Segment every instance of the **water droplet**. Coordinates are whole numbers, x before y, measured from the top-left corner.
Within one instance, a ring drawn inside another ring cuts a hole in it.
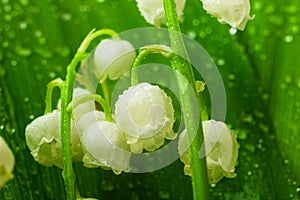
[[[220,66],[224,66],[226,62],[224,59],[218,59],[217,61],[217,65]]]
[[[91,6],[89,5],[81,5],[79,9],[81,13],[82,12],[90,12],[91,10]]]
[[[207,27],[206,26],[205,31],[207,34],[211,34],[213,31],[212,27]]]
[[[11,63],[12,66],[16,66],[17,65],[17,61],[16,60],[12,60]]]
[[[22,57],[27,57],[31,55],[32,53],[32,51],[30,49],[21,47],[18,47],[16,50],[18,55]]]
[[[8,41],[4,41],[2,44],[2,45],[3,48],[7,48],[9,46],[9,42]]]
[[[104,180],[102,180],[101,183],[101,185],[104,191],[113,191],[114,190],[114,186],[112,182]]]
[[[169,192],[165,191],[159,191],[159,192],[158,196],[162,199],[170,199],[170,195]]]
[[[239,140],[243,140],[247,138],[247,132],[244,130],[239,130],[237,136]]]
[[[23,6],[27,6],[29,4],[29,0],[20,0],[20,2]]]
[[[300,188],[299,187],[295,190],[298,192],[300,192]]]
[[[63,13],[61,16],[61,20],[64,21],[70,21],[72,18],[72,14],[70,13]]]
[[[192,22],[193,26],[198,26],[200,24],[200,20],[198,19],[194,19]]]
[[[191,39],[195,39],[197,35],[198,34],[194,31],[188,31],[187,34]]]
[[[30,98],[29,100],[29,97],[24,97],[24,102],[29,102]]]
[[[261,56],[260,54],[260,58],[262,61],[266,61],[267,59],[267,55],[266,54],[262,54]]]
[[[41,60],[41,64],[44,65],[48,64],[47,63],[47,61],[48,60],[45,59]]]
[[[229,74],[228,78],[230,79],[228,80],[235,80],[236,79],[236,75],[234,74]]]
[[[4,7],[4,11],[7,12],[11,12],[11,8],[12,9],[10,5],[5,5]]]
[[[231,35],[235,35],[237,33],[237,29],[232,27],[232,28],[229,29],[230,36]]]
[[[56,76],[55,72],[50,72],[49,75],[50,78],[54,79]]]
[[[28,24],[26,22],[22,21],[23,22],[20,22],[19,26],[21,30],[23,30],[27,29]]]
[[[287,159],[285,159],[284,162],[284,164],[288,165],[289,164],[289,160]]]
[[[32,120],[36,117],[33,115],[29,115],[29,119]]]
[[[38,30],[37,29],[34,33],[35,37],[40,38],[42,35],[42,31]]]
[[[290,43],[294,40],[293,36],[289,35],[288,35],[284,37],[284,41],[288,43]]]
[[[250,172],[249,170],[247,173],[248,176],[251,176],[252,174],[251,170]]]
[[[292,77],[290,76],[286,76],[285,79],[286,84],[287,83],[291,83],[292,81]]]
[[[96,0],[100,3],[104,3],[106,1],[104,0]]]

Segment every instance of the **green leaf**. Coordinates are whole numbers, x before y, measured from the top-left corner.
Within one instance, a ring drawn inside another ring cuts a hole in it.
[[[199,0],[188,0],[185,10],[184,22],[181,24],[183,32],[201,44],[208,52],[218,66],[225,84],[227,97],[227,116],[226,121],[237,132],[239,144],[239,156],[236,168],[237,177],[233,179],[224,179],[214,187],[210,188],[212,199],[299,199],[300,165],[300,138],[299,134],[300,104],[300,65],[299,2],[291,0],[277,2],[257,0],[251,2],[253,8],[252,13],[256,15],[255,19],[249,22],[245,31],[230,35],[229,26],[219,24],[216,19],[206,14]],[[36,117],[43,114],[47,82],[58,77],[64,78],[66,67],[84,37],[91,29],[111,28],[119,32],[140,27],[149,26],[140,15],[134,0],[113,0],[67,1],[63,0],[55,1],[22,0],[14,1],[2,0],[0,6],[0,135],[4,137],[14,153],[16,160],[14,172],[15,178],[0,190],[0,199],[66,199],[60,169],[53,167],[44,167],[35,162],[26,146],[24,132],[26,125]],[[74,165],[78,186],[82,196],[104,199],[192,199],[191,179],[183,174],[183,164],[178,160],[162,170],[145,174],[123,174],[116,176],[111,171],[84,168],[81,163]],[[58,99],[58,92],[53,93]]]

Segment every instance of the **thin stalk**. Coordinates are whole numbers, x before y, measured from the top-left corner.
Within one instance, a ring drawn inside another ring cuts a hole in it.
[[[105,100],[108,106],[110,107],[110,102],[111,104],[110,99],[110,94],[106,78],[105,80],[104,80],[101,82],[100,82],[102,89],[104,97]]]
[[[61,90],[62,83],[63,85],[63,80],[60,78],[58,78],[53,80],[47,84],[47,89],[45,101],[46,106],[44,114],[46,114],[52,112],[52,98],[53,90],[55,87],[59,87]]]
[[[61,136],[62,144],[63,166],[63,177],[65,185],[67,200],[74,200],[76,195],[75,194],[75,177],[72,166],[72,158],[70,136],[71,112],[67,108],[70,103],[72,99],[73,89],[76,76],[76,67],[82,60],[86,58],[87,54],[86,51],[90,44],[95,38],[104,34],[107,34],[113,36],[117,34],[113,31],[108,29],[96,31],[93,30],[88,34],[81,44],[77,51],[77,52],[71,62],[67,67],[67,72],[66,79],[61,88],[61,101],[62,105],[61,114]]]
[[[104,111],[105,115],[105,120],[108,121],[112,122],[113,121],[111,112],[111,108],[107,103],[100,95],[96,94],[87,94],[89,95],[84,95],[76,98],[72,100],[72,102],[68,105],[67,110],[68,112],[72,112],[73,108],[74,108],[80,104],[82,104],[91,101],[95,101],[99,103],[102,107]]]
[[[166,58],[170,59],[173,54],[172,54],[171,50],[168,46],[160,45],[149,45],[142,48],[141,48],[140,52],[136,58],[133,64],[131,74],[131,85],[133,86],[138,84],[139,83],[138,76],[136,68],[141,65],[141,64],[144,60],[149,54],[154,54],[158,53],[165,57]]]
[[[195,78],[190,63],[185,60],[178,55],[174,55],[171,60],[172,68],[180,73],[175,73],[176,80],[179,88],[180,98],[182,105],[183,115],[188,137],[189,145],[189,153],[191,160],[192,183],[194,200],[198,200],[209,199],[209,194],[207,177],[206,160],[205,158],[199,158],[199,151],[204,139],[201,120],[201,117],[199,117],[199,122],[194,120],[196,119],[193,106],[191,103],[191,94],[187,94],[185,86],[186,84],[186,78],[190,84],[193,88],[196,94]],[[173,52],[178,52],[182,55],[187,55],[180,28],[177,15],[176,8],[175,0],[164,0],[164,8],[165,10],[171,45]],[[199,126],[196,131],[194,127],[198,122]],[[198,94],[198,103],[200,106],[200,100]],[[194,133],[198,133],[194,139],[193,137]]]

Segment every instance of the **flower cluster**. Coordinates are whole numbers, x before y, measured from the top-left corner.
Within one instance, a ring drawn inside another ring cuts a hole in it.
[[[99,167],[110,169],[116,174],[130,171],[130,159],[132,153],[140,154],[144,151],[153,151],[161,147],[164,143],[166,139],[175,139],[176,135],[173,131],[174,115],[174,111],[171,98],[161,89],[157,86],[146,83],[141,83],[130,87],[120,95],[115,105],[115,110],[112,120],[106,118],[106,113],[100,111],[95,107],[95,103],[93,99],[84,97],[95,95],[89,90],[77,87],[73,90],[72,107],[71,132],[71,140],[72,158],[73,162],[78,162],[82,161],[85,167]],[[56,166],[62,168],[61,113],[61,101],[59,100],[56,109],[49,113],[37,118],[28,125],[25,131],[26,141],[33,157],[36,161],[45,166]],[[136,56],[130,43],[124,40],[116,39],[108,39],[101,41],[92,55],[95,68],[94,72],[100,83],[107,78],[113,79],[118,79],[129,71],[132,64]]]
[[[4,186],[6,182],[13,178],[13,176],[12,172],[14,167],[15,161],[13,154],[11,150],[3,138],[0,136],[0,175],[0,188]]]
[[[131,87],[120,96],[116,104],[115,117],[115,122],[106,121],[103,112],[96,110],[89,101],[75,106],[72,113],[73,116],[71,130],[71,142],[73,162],[83,161],[85,167],[98,167],[111,168],[117,175],[122,171],[127,172],[131,170],[129,166],[131,153],[141,153],[145,150],[149,151],[153,151],[162,146],[165,139],[174,139],[177,135],[173,132],[174,112],[171,99],[158,86],[154,86],[147,83],[141,83]],[[39,117],[29,124],[26,128],[26,141],[32,155],[36,161],[45,166],[53,166],[62,167],[62,152],[60,128],[60,110],[54,110],[53,112]],[[91,92],[77,87],[74,91],[73,100],[81,96]]]
[[[249,20],[254,19],[250,15],[250,4],[249,0],[201,0],[203,7],[208,13],[217,18],[219,22],[223,24],[226,23],[235,28],[240,30],[244,30],[246,25]],[[166,24],[166,18],[164,9],[163,0],[136,0],[139,10],[141,14],[145,19],[149,23],[159,28],[162,24]],[[184,9],[186,0],[176,0],[176,9],[179,20],[182,20],[183,10]]]
[[[208,121],[204,121],[202,122],[204,133],[205,147],[207,167],[208,181],[212,184],[219,182],[224,176],[228,178],[233,178],[236,176],[235,172],[235,165],[237,160],[238,154],[238,147],[236,137],[224,123],[220,121],[210,120]],[[184,171],[185,174],[191,176],[190,162],[190,158],[187,149],[189,144],[187,138],[186,130],[184,130],[179,137],[178,149],[181,161],[185,164]]]

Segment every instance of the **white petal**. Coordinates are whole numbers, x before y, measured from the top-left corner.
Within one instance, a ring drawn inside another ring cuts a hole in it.
[[[3,138],[0,136],[0,175],[0,188],[4,186],[6,182],[13,178],[13,174],[12,174],[15,162],[14,156],[11,150]]]
[[[164,0],[136,0],[137,4],[142,16],[144,17],[147,22],[153,25],[158,27],[161,25],[166,23],[166,19],[164,10],[163,1]],[[185,4],[186,0],[176,0],[176,6],[177,14],[180,21],[182,19],[183,11]]]
[[[101,41],[99,45],[96,48],[94,54],[95,72],[97,77],[100,81],[104,80],[107,76],[111,79],[114,80],[119,78],[126,74],[130,69],[135,59],[136,55],[134,48],[128,41],[116,39],[106,39]]]

